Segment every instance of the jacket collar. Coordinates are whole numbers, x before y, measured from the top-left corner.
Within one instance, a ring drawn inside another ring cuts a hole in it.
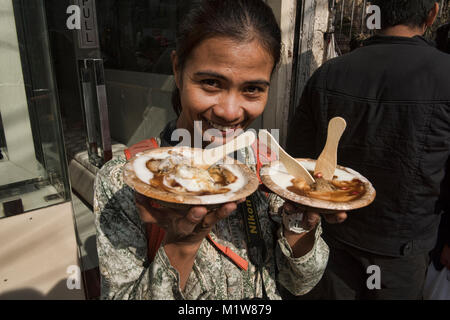
[[[380,44],[404,44],[409,45],[430,46],[434,46],[433,41],[428,40],[421,36],[408,37],[388,36],[380,35],[376,35],[363,41],[363,46],[366,46]]]

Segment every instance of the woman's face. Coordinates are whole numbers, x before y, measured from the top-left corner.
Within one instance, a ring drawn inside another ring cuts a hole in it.
[[[188,129],[193,137],[195,131],[200,134],[199,126],[194,126],[194,121],[201,121],[201,131],[202,137],[207,129],[216,129],[213,135],[214,144],[222,144],[236,136],[242,130],[248,127],[250,123],[262,113],[267,102],[271,74],[274,64],[274,60],[268,51],[261,46],[257,40],[249,42],[237,42],[233,39],[222,37],[214,37],[203,41],[193,49],[182,70],[176,70],[177,58],[175,52],[172,56],[176,84],[179,88],[182,110],[176,127]],[[210,140],[209,135],[205,135],[206,140]]]

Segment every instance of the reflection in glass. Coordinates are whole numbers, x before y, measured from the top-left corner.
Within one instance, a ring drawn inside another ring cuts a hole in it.
[[[2,14],[0,21],[0,94],[2,98],[0,105],[1,124],[0,129],[0,147],[4,158],[0,160],[0,217],[10,216],[65,201],[69,198],[68,183],[57,99],[55,92],[45,19],[43,0],[28,1],[14,0],[0,2],[0,10]]]
[[[98,17],[98,28],[105,68],[163,74],[168,75],[172,74],[170,55],[175,46],[177,24],[185,11],[192,1],[188,0],[104,0],[96,2]]]

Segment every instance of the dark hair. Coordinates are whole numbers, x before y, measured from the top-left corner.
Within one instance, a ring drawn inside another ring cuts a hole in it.
[[[371,3],[380,7],[381,15],[381,26],[383,29],[389,27],[399,25],[407,25],[411,27],[415,27],[422,26],[426,21],[427,16],[437,1],[433,0],[372,0]]]
[[[274,60],[274,70],[280,59],[281,43],[281,33],[271,8],[261,0],[200,0],[193,3],[178,28],[177,35],[176,51],[178,59],[177,69],[182,72],[185,63],[194,48],[206,39],[218,36],[229,37],[241,42],[249,42],[256,38],[260,41],[261,45],[270,53]],[[181,105],[179,91],[176,85],[172,95],[172,102],[175,112],[179,116],[181,112]]]

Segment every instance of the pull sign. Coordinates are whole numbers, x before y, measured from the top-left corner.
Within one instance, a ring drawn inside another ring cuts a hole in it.
[[[71,30],[77,30],[79,42],[79,47],[82,49],[92,49],[99,48],[99,43],[98,39],[96,15],[95,4],[94,0],[76,0],[74,5],[69,6],[66,11],[66,13],[71,15],[67,17],[66,24],[67,28]]]

